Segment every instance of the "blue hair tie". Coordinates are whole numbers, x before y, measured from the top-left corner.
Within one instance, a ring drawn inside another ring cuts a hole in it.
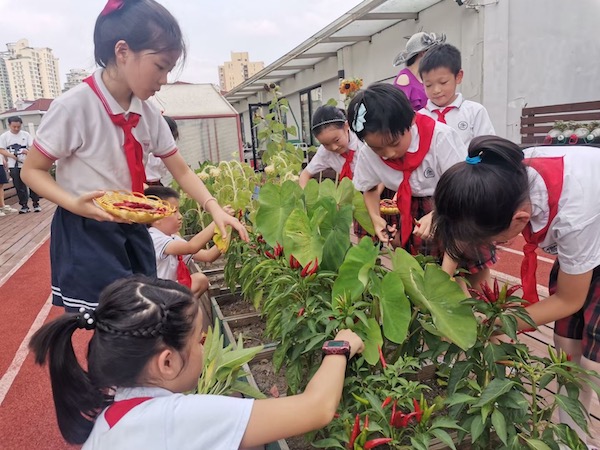
[[[467,164],[474,165],[475,165],[481,162],[481,156],[479,155],[475,155],[477,156],[468,156],[466,159]]]

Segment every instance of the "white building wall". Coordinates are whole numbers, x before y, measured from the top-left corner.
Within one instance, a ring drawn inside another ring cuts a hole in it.
[[[373,36],[370,42],[360,42],[340,50],[337,57],[332,57],[279,83],[300,122],[299,92],[318,85],[322,85],[324,102],[331,98],[339,98],[337,70],[344,69],[346,77],[363,77],[365,87],[372,82],[383,81],[392,82],[401,67],[392,67],[393,58],[405,47],[407,37],[421,30],[447,34],[447,41],[461,49],[464,77],[460,90],[466,98],[482,103],[488,111],[497,133],[516,142],[520,142],[520,116],[523,107],[598,100],[597,77],[600,72],[600,47],[597,43],[600,0],[579,0],[575,9],[566,9],[564,0],[499,0],[497,4],[490,0],[476,0],[486,5],[477,9],[460,6],[454,1],[446,0],[420,12],[418,20],[405,20]],[[248,99],[250,103],[269,101],[269,95],[262,91]],[[248,111],[248,101],[233,103],[237,111]],[[250,141],[250,130],[246,121],[244,141]]]

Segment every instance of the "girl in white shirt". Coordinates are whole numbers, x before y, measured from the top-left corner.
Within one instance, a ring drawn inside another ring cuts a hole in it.
[[[182,393],[196,388],[203,367],[202,316],[198,304],[188,289],[175,282],[148,278],[139,275],[112,283],[103,292],[96,311],[84,309],[77,314],[65,314],[38,330],[29,344],[39,365],[48,360],[58,423],[65,440],[73,444],[83,444],[85,450],[120,449],[196,449],[229,450],[252,447],[308,432],[323,427],[332,420],[341,396],[347,360],[363,350],[363,342],[353,331],[341,330],[335,340],[343,341],[347,354],[327,354],[303,394],[273,399],[257,400],[205,395],[186,395]],[[72,346],[72,335],[79,327],[94,331],[89,346],[86,371],[78,362]]]
[[[226,236],[226,225],[232,225],[245,240],[248,234],[240,222],[223,211],[201,181],[190,169],[178,151],[170,131],[159,110],[146,100],[167,83],[167,76],[185,54],[184,40],[176,19],[163,7],[153,0],[109,0],[96,22],[94,33],[95,57],[100,69],[78,86],[53,101],[38,130],[36,138],[23,168],[22,178],[33,190],[59,206],[53,220],[51,239],[51,259],[53,304],[64,306],[67,311],[76,311],[81,307],[95,307],[102,288],[117,279],[136,273],[156,276],[152,242],[145,225],[123,223],[95,205],[94,199],[103,195],[105,190],[122,190],[142,192],[145,179],[144,163],[150,153],[161,158],[179,185],[206,210],[210,212],[216,224]],[[47,171],[57,159],[56,182]]]
[[[539,147],[522,150],[515,144],[505,139],[492,136],[474,138],[470,145],[468,161],[457,164],[442,175],[434,195],[436,235],[450,256],[455,258],[468,256],[468,249],[478,245],[509,241],[521,233],[525,239],[524,258],[521,270],[524,290],[523,297],[532,303],[526,308],[534,321],[538,326],[555,321],[555,344],[585,368],[600,372],[600,240],[597,235],[600,227],[600,185],[597,181],[600,155],[597,148],[575,146],[563,147]],[[557,257],[549,283],[551,296],[538,303],[535,274],[537,259],[535,251],[539,247]],[[589,409],[591,393],[583,390],[579,400]],[[520,329],[528,328],[525,323],[520,323]]]

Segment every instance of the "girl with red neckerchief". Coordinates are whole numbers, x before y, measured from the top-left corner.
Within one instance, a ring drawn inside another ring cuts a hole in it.
[[[600,165],[600,154],[596,148],[579,146],[559,147],[538,147],[522,150],[515,144],[505,139],[493,136],[480,136],[471,142],[467,161],[456,165],[447,171],[440,180],[434,195],[436,236],[452,258],[464,257],[473,246],[509,241],[521,233],[525,239],[524,256],[521,272],[525,299],[532,303],[526,308],[537,326],[555,321],[554,336],[555,344],[585,368],[600,372],[600,253],[600,204],[596,199],[600,198],[600,185],[597,181],[597,169]],[[550,297],[538,302],[537,285],[535,275],[537,260],[536,251],[538,247],[549,253],[558,255],[549,279]],[[583,388],[579,398],[588,410],[592,394]],[[560,417],[574,429],[579,428],[563,413]],[[579,436],[585,439],[584,433],[578,429]],[[521,322],[520,329],[526,329],[527,325]]]
[[[23,180],[36,192],[58,205],[52,224],[51,239],[51,260],[53,305],[64,306],[67,311],[76,311],[81,307],[96,308],[100,290],[113,281],[135,273],[157,276],[152,242],[145,225],[123,223],[95,205],[94,200],[103,195],[105,190],[123,190],[141,193],[146,180],[144,166],[150,154],[159,157],[182,188],[213,216],[214,221],[224,233],[229,224],[246,240],[248,235],[242,224],[223,210],[180,155],[168,126],[158,109],[146,101],[167,83],[167,76],[185,55],[184,39],[176,19],[162,6],[153,0],[110,0],[97,18],[94,33],[95,60],[101,68],[79,85],[53,101],[40,126],[22,171]],[[47,171],[57,159],[56,182]]]

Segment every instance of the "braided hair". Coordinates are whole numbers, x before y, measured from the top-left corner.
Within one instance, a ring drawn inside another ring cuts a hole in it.
[[[101,292],[98,309],[82,311],[78,314],[66,314],[45,325],[34,334],[29,345],[35,356],[36,363],[42,365],[48,360],[54,400],[59,427],[64,438],[69,443],[80,444],[86,441],[93,427],[94,421],[98,414],[114,400],[110,394],[114,387],[129,387],[137,385],[144,379],[143,371],[150,359],[165,348],[171,348],[176,351],[183,350],[194,327],[198,308],[189,290],[175,282],[149,278],[138,275],[114,282]],[[72,335],[77,328],[93,329],[94,333],[89,344],[87,358],[88,371],[83,369],[75,356],[72,343]]]

